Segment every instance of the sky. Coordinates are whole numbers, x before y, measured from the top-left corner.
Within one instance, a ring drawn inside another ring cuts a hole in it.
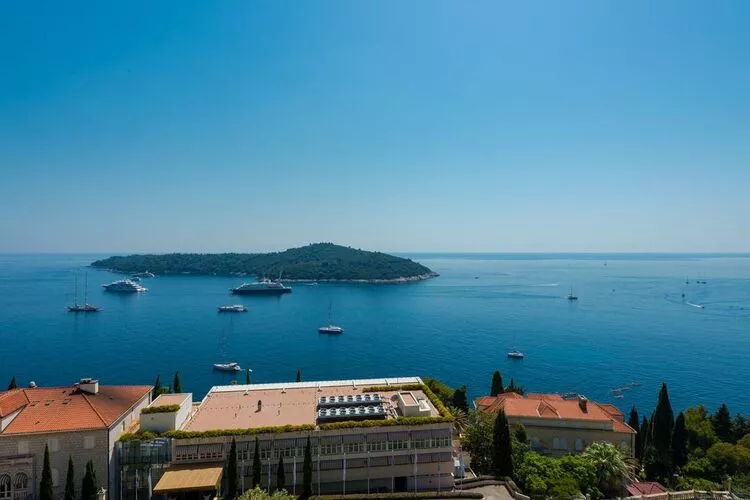
[[[66,2],[29,0],[0,2],[0,252],[197,252],[278,250],[319,241],[392,252],[750,252],[750,1],[504,1],[191,1]]]

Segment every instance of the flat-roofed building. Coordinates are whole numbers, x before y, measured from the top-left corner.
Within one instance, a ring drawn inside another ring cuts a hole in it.
[[[483,396],[474,400],[475,407],[482,412],[495,413],[503,408],[512,427],[521,424],[525,427],[531,448],[542,453],[553,455],[560,455],[580,452],[593,442],[610,442],[628,451],[632,455],[635,445],[636,431],[626,424],[622,412],[613,405],[597,403],[577,394],[564,395],[556,394],[527,394],[525,397],[515,393],[505,393],[495,396]]]
[[[233,437],[236,441],[240,487],[250,488],[256,439],[259,447],[262,488],[275,488],[280,458],[283,462],[286,489],[298,494],[302,493],[304,450],[309,438],[312,452],[313,493],[437,490],[453,488],[454,457],[452,446],[453,423],[440,410],[441,404],[430,397],[420,377],[399,378],[221,386],[213,387],[201,402],[193,407],[191,414],[179,432],[171,435],[169,466],[148,472],[154,485],[152,492],[140,491],[138,496],[166,491],[166,485],[183,484],[186,492],[195,485],[181,483],[175,475],[187,467],[213,467],[218,471],[225,464]],[[122,443],[123,452],[136,444]],[[146,481],[142,476],[138,481],[142,488]],[[135,497],[134,492],[127,491],[125,497]],[[125,473],[126,483],[134,483]]]

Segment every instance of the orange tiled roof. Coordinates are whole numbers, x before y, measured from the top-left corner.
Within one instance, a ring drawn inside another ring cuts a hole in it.
[[[20,389],[24,394],[27,402],[20,414],[14,418],[1,434],[9,434],[70,431],[90,429],[105,429],[111,426],[142,398],[151,391],[152,386],[99,386],[98,394],[87,394],[74,387],[65,387]],[[1,401],[6,393],[2,393],[0,399]]]
[[[0,392],[0,417],[4,417],[16,411],[24,406],[28,403],[28,400],[23,389],[14,389],[3,392]]]
[[[564,399],[558,394],[533,394],[529,397],[522,397],[516,394],[501,394],[495,397],[487,396],[477,398],[474,402],[480,411],[495,412],[502,408],[508,416],[517,417],[529,417],[534,418],[597,421],[611,421],[615,432],[633,433],[636,432],[618,418],[621,413],[611,405],[601,405],[595,402],[587,400],[586,411],[582,409],[577,399]]]

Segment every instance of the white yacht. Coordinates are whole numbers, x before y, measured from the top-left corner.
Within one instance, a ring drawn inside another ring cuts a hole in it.
[[[142,278],[154,278],[155,274],[148,271],[144,271],[146,272],[141,272],[133,273],[133,275],[131,276]]]
[[[239,304],[235,304],[233,305],[229,305],[219,306],[218,308],[218,312],[247,312],[248,308],[243,305]]]
[[[138,283],[129,279],[123,279],[108,284],[102,285],[105,290],[109,292],[126,293],[133,293],[146,292],[147,288],[144,287]]]
[[[522,359],[524,358],[524,354],[521,352],[517,350],[513,350],[513,351],[507,353],[508,358]]]
[[[220,371],[241,371],[242,369],[237,362],[231,362],[227,363],[217,363],[213,365],[213,369]]]
[[[284,285],[279,281],[273,281],[268,279],[264,279],[260,281],[252,283],[244,283],[237,287],[230,289],[233,294],[244,295],[277,295],[291,292],[292,288]]]

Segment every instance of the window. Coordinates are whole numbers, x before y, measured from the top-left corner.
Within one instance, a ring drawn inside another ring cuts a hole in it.
[[[0,475],[0,499],[11,499],[11,479],[9,475],[5,474]]]
[[[51,472],[51,473],[53,484],[55,487],[59,486],[59,476],[58,469],[52,467]]]
[[[18,444],[18,454],[20,455],[24,455],[29,453],[29,442],[25,440],[23,441],[19,441]]]
[[[50,452],[58,452],[59,450],[59,440],[56,438],[51,438],[47,441],[47,445]]]
[[[355,442],[350,442],[352,443],[347,443],[345,446],[345,452],[348,453],[359,453],[363,451],[363,444]]]
[[[393,440],[395,441],[390,441],[388,442],[389,446],[388,449],[391,450],[396,450],[407,449],[408,447],[408,441],[406,440]]]
[[[372,452],[385,451],[386,447],[386,442],[384,441],[378,441],[376,442],[372,442],[368,443],[368,450]]]
[[[583,444],[583,440],[579,438],[578,437],[575,441],[575,450],[578,451],[582,451],[584,447]]]
[[[557,450],[566,450],[567,448],[567,443],[565,438],[554,437],[553,442],[553,448]]]
[[[93,449],[95,446],[95,436],[85,436],[84,439],[84,448],[87,449]]]
[[[628,443],[625,441],[621,441],[620,444],[620,448],[624,450],[630,449],[629,448]]]
[[[24,490],[28,489],[28,477],[25,473],[19,472],[21,473],[16,474],[15,480],[15,484],[14,486],[16,490]]]

